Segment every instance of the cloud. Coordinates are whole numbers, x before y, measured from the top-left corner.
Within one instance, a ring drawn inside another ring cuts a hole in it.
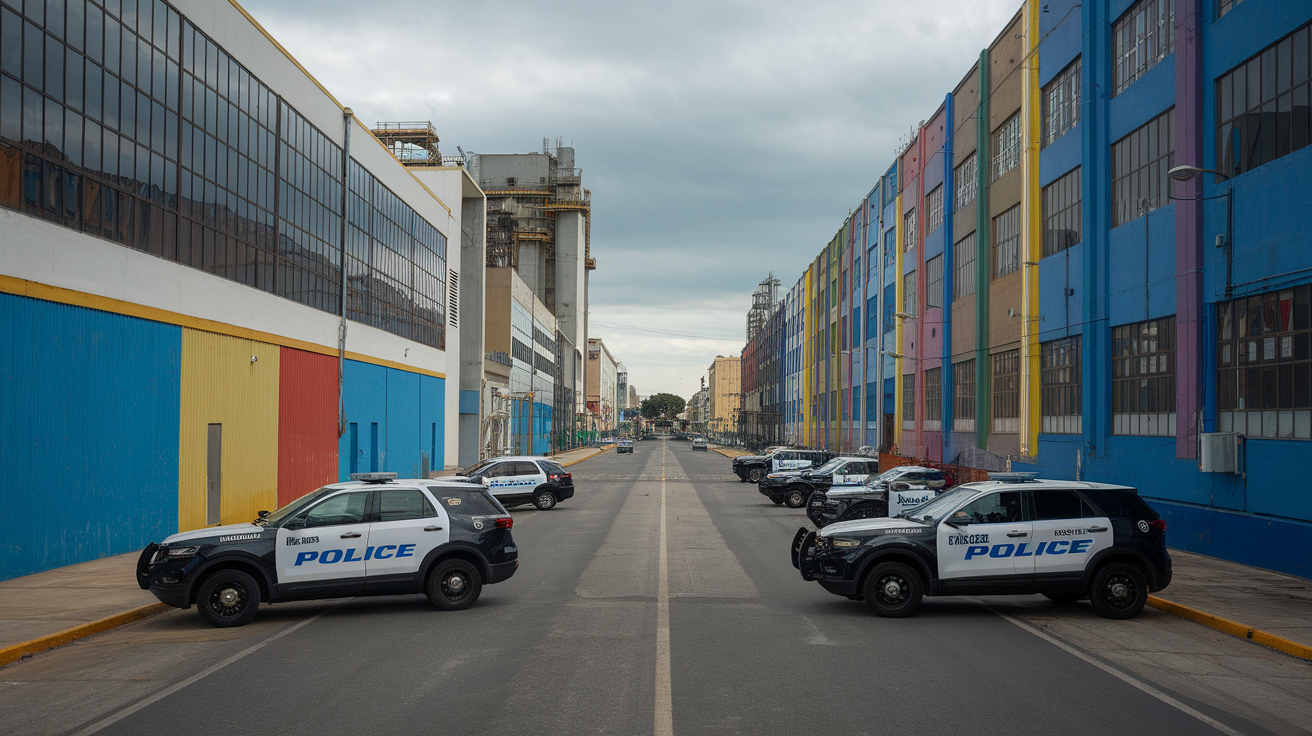
[[[243,4],[302,64],[365,121],[430,119],[437,126],[444,151],[521,152],[539,150],[544,136],[572,143],[593,199],[592,250],[600,266],[591,276],[590,315],[594,320],[690,335],[727,336],[719,342],[595,325],[593,330],[630,369],[630,380],[644,395],[662,390],[689,396],[715,355],[741,350],[751,290],[771,271],[789,289],[889,165],[899,138],[931,115],[1018,8],[1020,0],[886,0],[623,3],[609,2],[445,2],[394,0],[369,7],[344,0],[245,0]]]

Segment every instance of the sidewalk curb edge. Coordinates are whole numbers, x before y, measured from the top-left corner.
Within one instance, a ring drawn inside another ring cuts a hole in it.
[[[1165,612],[1209,627],[1240,639],[1245,639],[1292,656],[1312,661],[1312,647],[1290,640],[1286,638],[1190,607],[1150,595],[1146,604]]]
[[[613,448],[614,445],[603,447],[597,452],[586,457],[571,461],[566,463],[561,463],[562,467],[569,467],[594,458]]]
[[[17,662],[26,657],[56,648],[70,643],[168,610],[169,606],[163,603],[153,603],[48,635],[0,649],[0,667]]]

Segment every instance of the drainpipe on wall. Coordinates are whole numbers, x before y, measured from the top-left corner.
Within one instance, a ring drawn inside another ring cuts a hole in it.
[[[348,216],[350,137],[353,115],[351,108],[343,108],[344,143],[342,159],[343,173],[342,202],[340,235],[339,272],[340,321],[339,326],[339,419],[338,426],[339,438],[345,434],[346,428],[344,393],[344,360],[347,329],[346,310],[347,299],[346,288],[345,255]]]

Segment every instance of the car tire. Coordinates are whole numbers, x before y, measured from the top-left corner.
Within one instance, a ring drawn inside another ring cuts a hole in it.
[[[801,508],[805,506],[808,498],[805,487],[795,486],[787,490],[784,496],[784,504],[790,508]]]
[[[557,500],[554,494],[549,491],[543,491],[534,496],[532,503],[539,510],[545,511],[553,508],[557,505]]]
[[[449,611],[462,610],[471,607],[481,593],[482,582],[479,573],[471,563],[462,559],[448,559],[437,564],[428,576],[425,592],[430,602],[438,609]]]
[[[248,623],[255,617],[260,601],[260,591],[256,579],[241,570],[218,570],[206,578],[198,588],[196,600],[199,614],[204,621],[212,626],[222,628],[242,626]]]
[[[867,575],[864,586],[864,597],[867,604],[874,613],[880,617],[895,618],[907,617],[915,613],[921,603],[923,595],[923,583],[919,574],[907,565],[897,562],[885,562],[877,565]]]
[[[753,468],[748,471],[748,476],[747,480],[753,483],[759,483],[765,475],[762,469],[757,468]]]
[[[1148,593],[1147,579],[1141,569],[1134,565],[1126,563],[1110,563],[1101,567],[1095,572],[1089,594],[1090,601],[1096,613],[1106,618],[1120,620],[1133,618],[1139,614],[1147,601]]]
[[[1053,593],[1045,592],[1041,594],[1054,603],[1063,604],[1072,604],[1084,597],[1084,593],[1074,592],[1069,592]]]

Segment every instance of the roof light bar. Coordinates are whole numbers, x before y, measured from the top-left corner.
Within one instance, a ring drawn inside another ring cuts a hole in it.
[[[992,481],[1015,482],[1028,482],[1033,481],[1038,477],[1038,472],[989,472],[988,477]]]
[[[393,472],[371,472],[369,473],[353,473],[348,477],[353,481],[360,481],[368,483],[381,483],[391,481],[397,479],[397,473]]]

